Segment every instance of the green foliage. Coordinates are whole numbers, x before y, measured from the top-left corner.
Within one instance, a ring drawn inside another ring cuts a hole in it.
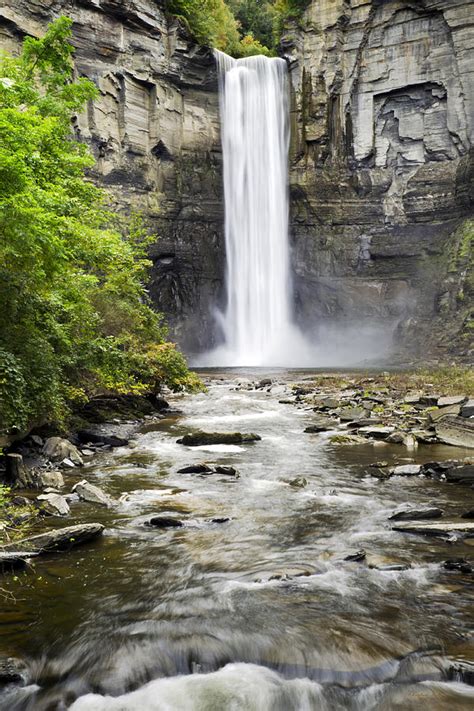
[[[273,6],[273,42],[274,46],[277,46],[280,40],[286,21],[291,20],[298,20],[302,15],[310,3],[310,0],[275,0]]]
[[[272,2],[264,0],[226,0],[240,26],[243,37],[252,36],[262,46],[270,49],[273,45],[273,37],[274,7]]]
[[[143,284],[148,271],[147,247],[151,239],[137,217],[119,221],[105,209],[105,194],[83,176],[94,161],[86,146],[71,139],[71,116],[98,94],[93,83],[85,79],[73,80],[72,48],[69,42],[71,21],[63,17],[52,24],[43,39],[26,38],[20,58],[0,58],[0,303],[0,428],[21,427],[38,420],[60,421],[67,415],[71,403],[105,390],[116,392],[147,392],[165,382],[176,388],[195,386],[195,379],[189,375],[183,357],[165,340],[166,332],[160,317],[150,308]]]
[[[198,42],[221,50],[235,57],[242,57],[260,54],[271,55],[273,51],[272,46],[272,36],[274,21],[274,12],[273,3],[260,0],[215,0],[166,0],[166,8],[168,12],[184,20]]]

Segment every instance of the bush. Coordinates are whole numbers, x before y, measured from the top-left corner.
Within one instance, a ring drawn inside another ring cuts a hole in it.
[[[83,109],[86,102],[98,94],[93,83],[85,79],[73,80],[71,20],[63,17],[52,24],[43,39],[26,38],[20,58],[5,56],[0,59],[0,302],[0,428],[22,427],[37,421],[59,422],[67,416],[72,403],[108,389],[114,392],[148,392],[165,382],[174,388],[196,387],[196,378],[188,372],[183,357],[172,344],[166,343],[166,330],[161,317],[151,309],[144,284],[150,264],[146,252],[151,239],[138,218],[119,219],[106,209],[105,194],[84,177],[94,161],[86,146],[70,139],[71,114]]]

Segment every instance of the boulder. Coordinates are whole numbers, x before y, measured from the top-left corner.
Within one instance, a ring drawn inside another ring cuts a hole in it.
[[[77,447],[68,440],[60,437],[51,437],[46,440],[43,449],[43,454],[50,460],[54,462],[61,462],[68,459],[75,465],[79,466],[83,466],[83,459]]]
[[[194,465],[190,465],[182,468],[178,470],[178,473],[183,473],[188,474],[186,473],[207,474],[213,474],[213,469],[209,466],[205,464],[196,464]]]
[[[362,562],[366,560],[366,553],[364,549],[349,554],[344,557],[344,561],[353,562]]]
[[[444,396],[439,398],[437,402],[438,407],[442,408],[448,406],[460,405],[466,402],[467,399],[465,395],[456,395],[454,396]]]
[[[334,409],[340,406],[340,401],[337,399],[332,397],[326,397],[321,401],[320,405],[325,409]]]
[[[436,435],[441,441],[452,445],[474,449],[474,421],[469,418],[452,416],[447,416],[436,422],[435,427]]]
[[[353,445],[354,444],[367,444],[368,440],[364,437],[358,435],[350,434],[337,434],[330,437],[329,440],[332,444]]]
[[[398,444],[402,444],[404,440],[405,434],[405,433],[399,431],[395,431],[389,435],[386,439],[385,441],[388,443]]]
[[[389,520],[421,520],[436,519],[442,517],[443,511],[436,507],[427,507],[425,508],[410,508],[395,512],[394,514],[389,517]]]
[[[470,418],[468,417],[474,417],[474,398],[473,400],[472,398],[468,400],[462,405],[460,413],[462,417]]]
[[[466,521],[448,522],[432,523],[416,522],[393,527],[395,531],[432,536],[438,536],[447,537],[453,534],[459,534],[465,537],[474,537],[474,521],[470,522]]]
[[[12,683],[18,683],[24,681],[26,674],[26,665],[18,659],[11,657],[0,657],[0,684],[4,685]]]
[[[453,571],[458,571],[464,573],[472,573],[473,568],[469,562],[462,558],[456,558],[452,559],[449,559],[444,562],[443,566],[446,570]]]
[[[474,465],[463,465],[461,466],[457,466],[446,470],[444,475],[447,482],[453,483],[466,484],[474,484]]]
[[[57,515],[64,516],[70,514],[70,509],[66,498],[56,493],[46,493],[37,497],[37,501],[41,503],[41,508],[47,513],[51,515]]]
[[[216,466],[214,471],[219,474],[239,478],[239,475],[236,469],[231,466],[220,465]]]
[[[422,471],[422,465],[416,464],[407,464],[405,465],[400,465],[393,467],[388,471],[391,476],[414,476],[419,475]]]
[[[431,422],[436,422],[447,415],[458,415],[461,410],[461,406],[458,404],[449,405],[435,409],[429,411],[428,415]]]
[[[72,491],[77,494],[81,499],[90,503],[94,503],[108,507],[112,505],[112,499],[98,487],[90,483],[86,480],[83,480],[74,485]]]
[[[353,421],[355,422],[367,417],[368,411],[361,407],[346,407],[341,409],[338,413],[339,417],[342,422],[349,422]]]
[[[126,446],[129,442],[129,440],[112,434],[107,434],[92,430],[78,430],[77,436],[80,442],[84,444],[89,444],[87,443],[107,445],[111,447],[117,447]]]
[[[41,554],[61,550],[67,550],[94,539],[101,535],[104,530],[104,525],[97,523],[86,523],[53,530],[23,539],[14,543],[9,544],[0,549],[0,553],[8,552],[12,552],[29,557],[35,554]]]
[[[48,471],[44,470],[42,471],[38,471],[35,476],[37,488],[45,488],[50,487],[59,489],[64,486],[64,482],[63,475],[58,471]]]
[[[335,428],[338,424],[337,420],[326,418],[318,420],[304,429],[304,433],[318,433],[328,431]]]
[[[474,509],[469,509],[461,514],[461,518],[474,519]]]
[[[231,433],[227,432],[214,432],[212,433],[208,432],[199,431],[188,434],[177,440],[177,443],[187,446],[197,446],[223,444],[227,444],[227,445],[248,443],[262,440],[259,435],[252,433],[245,433],[235,432]]]
[[[295,488],[302,488],[306,487],[308,483],[306,478],[301,476],[300,476],[288,481],[289,485]]]
[[[261,380],[260,380],[256,386],[256,388],[261,389],[266,387],[270,387],[272,384],[272,380],[269,378],[265,378]]]
[[[227,522],[231,520],[230,519],[229,517],[218,517],[211,519],[211,523],[222,524]]]
[[[394,432],[395,428],[392,426],[365,426],[361,427],[357,430],[358,434],[378,439],[386,440],[388,436]]]
[[[157,516],[152,518],[148,521],[146,525],[152,526],[158,528],[172,528],[183,527],[183,522],[177,519],[169,517]]]

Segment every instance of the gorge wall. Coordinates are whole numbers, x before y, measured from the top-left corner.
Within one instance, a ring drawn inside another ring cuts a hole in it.
[[[474,62],[474,2],[455,0],[313,0],[301,19],[287,30],[282,46],[290,67],[293,97],[291,195],[296,297],[302,321],[310,326],[328,320],[361,324],[371,321],[397,326],[396,339],[404,347],[422,353],[450,352],[472,357],[474,293],[473,258],[474,226],[464,220],[473,214]]]
[[[185,29],[163,13],[163,2],[151,0],[4,0],[0,9],[0,48],[17,52],[25,33],[36,37],[44,34],[47,24],[57,16],[66,15],[73,19],[73,42],[76,48],[75,65],[78,73],[93,80],[100,89],[100,97],[74,123],[75,136],[89,143],[97,160],[94,178],[108,190],[117,206],[142,212],[159,238],[150,253],[153,263],[149,292],[159,309],[166,313],[176,339],[187,349],[207,348],[214,326],[212,307],[222,298],[222,279],[225,257],[222,231],[223,215],[216,69],[212,51],[195,44]]]
[[[289,64],[292,99],[292,136],[290,186],[295,300],[298,318],[310,331],[322,324],[382,324],[395,331],[402,348],[421,353],[472,355],[474,278],[472,264],[474,223],[465,221],[473,214],[474,2],[465,0],[312,0],[301,18],[287,27],[281,49]],[[182,26],[164,15],[162,0],[4,0],[0,12],[0,47],[16,52],[25,34],[41,35],[49,21],[61,14],[72,16],[77,71],[96,82],[101,96],[73,123],[77,137],[89,143],[98,161],[94,177],[108,189],[119,207],[141,210],[160,237],[151,253],[153,264],[150,292],[157,306],[166,313],[175,337],[189,353],[211,347],[215,334],[213,310],[223,299],[224,252],[222,186],[216,75],[212,52],[195,44]]]

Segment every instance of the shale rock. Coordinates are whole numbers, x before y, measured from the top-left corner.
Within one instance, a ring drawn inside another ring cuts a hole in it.
[[[211,433],[200,431],[188,434],[177,440],[177,443],[189,446],[197,446],[223,444],[229,445],[255,442],[262,439],[259,435],[251,433],[242,433],[238,432],[230,433]]]
[[[407,464],[405,465],[399,465],[394,467],[389,470],[389,474],[392,476],[414,476],[419,475],[422,471],[422,465],[416,464]]]
[[[459,534],[465,537],[474,537],[474,522],[469,522],[454,522],[432,523],[416,522],[393,527],[393,530],[403,532],[417,534],[421,534],[429,536],[439,536],[446,537],[455,534]]]
[[[53,530],[23,539],[14,543],[9,544],[0,549],[0,553],[9,552],[14,552],[28,557],[32,554],[39,554],[63,550],[67,550],[94,539],[101,535],[104,530],[104,525],[97,523],[86,523]]]
[[[66,498],[56,493],[46,493],[37,497],[37,501],[40,503],[43,510],[52,515],[66,516],[71,512]]]
[[[431,507],[429,508],[409,508],[396,512],[388,518],[391,520],[408,520],[420,520],[437,519],[443,516],[443,511],[436,507]]]
[[[182,468],[178,470],[178,473],[213,474],[213,469],[209,466],[205,464],[197,464],[195,465],[190,465]]]
[[[46,440],[43,448],[43,452],[46,457],[53,462],[61,462],[65,460],[70,460],[73,465],[82,466],[83,464],[83,460],[78,448],[68,440],[58,437],[51,437]]]
[[[73,490],[72,488],[73,493],[77,493],[80,498],[81,499],[90,503],[94,503],[108,507],[112,505],[112,499],[107,495],[98,487],[90,483],[86,480],[83,480],[74,485]]]
[[[435,428],[437,437],[443,442],[453,445],[474,449],[474,420],[463,417],[447,416],[436,423]]]
[[[147,523],[147,525],[152,526],[158,528],[174,528],[183,527],[184,524],[179,520],[174,518],[161,516],[157,516],[150,519]]]

